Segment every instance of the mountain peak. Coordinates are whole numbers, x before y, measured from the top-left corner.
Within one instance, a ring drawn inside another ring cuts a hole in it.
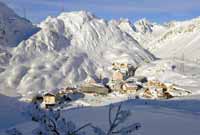
[[[45,19],[45,21],[41,22],[39,26],[43,29],[48,29],[54,31],[55,31],[61,34],[61,33],[66,35],[71,36],[71,33],[75,33],[81,30],[83,24],[87,24],[90,21],[94,19],[97,19],[93,14],[87,11],[73,11],[71,12],[64,12],[60,14],[60,15],[56,17],[52,17],[50,16]]]
[[[147,33],[150,32],[151,33],[152,32],[152,28],[154,25],[154,24],[150,22],[150,21],[145,18],[144,18],[140,20],[139,19],[136,23],[135,21],[135,26],[137,30],[138,31],[143,33]]]
[[[94,15],[90,12],[82,10],[83,11],[78,11],[68,12],[64,12],[59,15],[58,18],[63,18],[72,19],[78,21],[78,20],[84,22],[84,21],[88,21],[94,18],[96,18],[95,15]]]
[[[130,20],[126,18],[120,18],[119,23],[118,21],[119,25],[118,23],[119,26],[122,30],[128,32],[126,31],[130,31],[127,33],[131,32],[135,32],[136,30],[135,26],[133,25],[132,24]]]

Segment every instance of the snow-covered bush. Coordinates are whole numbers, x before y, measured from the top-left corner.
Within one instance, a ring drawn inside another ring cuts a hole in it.
[[[33,104],[32,108],[33,107],[29,113],[34,121],[37,121],[39,124],[38,128],[33,131],[33,135],[83,135],[87,134],[82,130],[87,128],[88,130],[91,129],[95,133],[92,135],[112,135],[116,134],[121,135],[129,135],[133,133],[141,127],[141,123],[134,123],[127,126],[127,125],[124,124],[131,114],[129,110],[124,110],[123,111],[121,103],[119,106],[110,105],[109,110],[109,116],[108,114],[109,120],[109,127],[107,131],[99,127],[95,126],[91,123],[88,123],[78,128],[77,127],[74,122],[66,120],[66,119],[61,116],[60,110],[55,110],[51,109],[47,110],[42,110],[37,104]]]
[[[29,109],[32,111],[29,111],[29,115],[31,115],[32,119],[33,120],[38,122],[39,124],[38,128],[33,131],[33,134],[36,135],[82,135],[85,133],[80,131],[80,130],[91,125],[89,124],[91,123],[83,125],[82,127],[78,128],[76,126],[72,121],[68,121],[64,118],[61,117],[61,115],[60,110],[52,110],[54,109],[45,110],[41,109],[38,105],[39,104],[32,104],[32,109]]]
[[[124,124],[124,123],[128,118],[131,114],[130,111],[124,110],[121,109],[122,105],[121,103],[118,107],[111,105],[110,104],[109,111],[109,127],[108,131],[105,131],[100,128],[95,126],[90,126],[93,128],[95,135],[112,135],[116,134],[123,135],[129,135],[133,133],[141,127],[141,124],[139,123],[134,123],[127,126],[123,125],[125,126],[119,126],[123,124]],[[112,117],[113,115],[114,113],[114,117]]]
[[[87,124],[79,128],[77,128],[75,124],[71,121],[67,121],[66,119],[61,117],[60,115],[60,111],[59,110],[57,111],[49,110],[46,114],[39,122],[40,126],[36,129],[33,132],[34,135],[84,135],[84,132],[81,132],[81,128],[82,129],[86,127],[90,126],[90,124]]]

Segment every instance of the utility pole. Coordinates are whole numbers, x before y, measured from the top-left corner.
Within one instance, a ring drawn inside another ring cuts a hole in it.
[[[26,9],[27,8],[23,7],[23,16],[26,20],[27,18],[26,13]]]
[[[103,66],[100,72],[100,74],[99,78],[101,83],[103,83],[103,78],[104,66]]]

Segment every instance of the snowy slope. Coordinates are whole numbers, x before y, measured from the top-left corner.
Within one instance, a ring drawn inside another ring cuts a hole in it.
[[[25,117],[22,113],[23,110],[26,104],[27,103],[20,102],[19,103],[18,98],[14,98],[3,95],[0,94],[0,120],[1,118],[0,123],[0,132],[3,129],[13,126],[17,125],[18,124],[26,121],[26,118]]]
[[[165,32],[168,28],[165,26],[154,23],[151,22],[144,18],[144,19],[139,20],[137,21],[133,24],[127,19],[122,19],[118,21],[115,22],[121,30],[127,33],[139,42],[144,48],[148,49],[148,47],[147,45],[152,41],[160,36],[160,32],[161,33]]]
[[[26,39],[38,30],[37,28],[33,26],[31,22],[15,14],[13,10],[9,8],[4,4],[1,1],[0,4],[0,46],[7,47],[12,47],[16,46],[19,42],[25,39]]]
[[[11,50],[13,49],[11,48],[17,46],[18,43],[28,38],[39,30],[39,29],[34,26],[33,26],[31,22],[23,18],[22,18],[15,14],[13,10],[8,7],[4,4],[0,2],[0,72],[4,71],[4,67],[8,65],[9,61],[12,56],[12,55],[10,51]]]
[[[176,21],[169,22],[162,25],[161,24],[153,23],[145,19],[138,20],[138,21],[133,24],[129,21],[125,19],[116,22],[121,30],[127,33],[134,38],[145,48],[154,54],[156,57],[161,58],[170,58],[174,57],[184,59],[191,61],[194,61],[199,63],[200,59],[199,52],[200,47],[199,43],[200,39],[200,18],[193,18],[195,19],[180,22]]]
[[[140,76],[146,76],[151,80],[158,80],[164,83],[176,84],[177,85],[182,88],[184,88],[189,91],[192,92],[192,96],[197,95],[199,95],[194,98],[199,100],[200,90],[199,91],[200,84],[200,68],[199,64],[195,64],[191,62],[189,62],[177,60],[165,59],[167,60],[161,60],[155,61],[151,63],[143,65],[137,69],[136,74],[136,75]],[[172,66],[176,66],[175,70],[172,70]]]
[[[191,20],[179,22],[178,21],[174,21],[167,23],[163,25],[159,25],[154,23],[150,23],[151,24],[147,25],[149,23],[140,23],[139,22],[141,28],[141,24],[143,26],[142,29],[143,30],[147,29],[147,34],[143,32],[140,32],[143,38],[142,40],[138,40],[142,45],[156,56],[160,58],[170,58],[174,57],[184,59],[191,61],[199,62],[200,57],[199,54],[200,47],[199,43],[200,39],[200,18],[196,18]],[[137,25],[135,25],[137,29],[138,26],[138,23],[136,23]]]
[[[89,75],[97,79],[101,73],[103,77],[110,77],[112,62],[125,62],[134,64],[135,66],[141,63],[145,60],[150,61],[154,58],[150,53],[145,50],[129,35],[118,28],[118,25],[113,24],[112,21],[107,21],[98,18],[88,12],[81,11],[77,12],[63,13],[57,17],[48,17],[45,21],[40,24],[41,30],[37,33],[26,40],[21,42],[12,52],[12,57],[9,65],[5,71],[0,74],[0,84],[2,88],[1,92],[8,93],[9,90],[17,92],[24,94],[35,92],[39,90],[44,90],[53,89],[57,87],[63,87],[67,85],[71,85],[78,84],[85,80]],[[7,76],[6,79],[3,77]]]
[[[123,105],[123,109],[130,110],[131,114],[132,114],[127,120],[125,124],[120,126],[128,125],[137,122],[141,123],[142,127],[135,133],[137,134],[148,135],[170,135],[168,134],[175,135],[198,135],[200,131],[199,126],[200,122],[199,119],[200,119],[199,115],[194,113],[178,110],[164,108],[160,107],[144,106],[136,106],[131,104],[131,101],[130,104],[124,103]],[[77,127],[79,127],[87,123],[91,123],[95,126],[101,127],[104,131],[108,130],[109,125],[108,118],[108,109],[107,105],[102,107],[96,107],[90,108],[92,107],[84,108],[77,108],[69,110],[63,110],[62,112],[62,116],[66,118],[66,120],[70,120],[76,123]],[[25,123],[19,124],[15,126],[18,130],[27,135],[32,135],[34,130],[34,129],[38,127],[38,124],[33,122],[27,122]],[[92,130],[90,127],[83,129],[86,133],[87,134],[93,134]],[[4,135],[3,131],[2,134]]]
[[[157,56],[161,58],[172,57],[177,57],[183,59],[184,56],[184,59],[192,61],[199,62],[199,51],[200,47],[199,43],[200,39],[200,18],[197,18],[192,20],[181,22],[173,22],[168,24],[169,26],[168,30],[165,32],[163,34],[162,32],[160,37],[154,40],[149,44],[148,45],[150,50]]]
[[[189,134],[193,135],[197,135],[200,131],[197,125],[199,124],[199,119],[200,117],[197,115],[193,115],[189,113],[183,113],[176,110],[162,108],[158,108],[143,106],[134,106],[130,104],[124,104],[124,108],[130,110],[132,114],[132,116],[127,120],[129,121],[125,124],[127,125],[134,122],[139,122],[142,124],[142,128],[135,134],[150,135],[170,135],[168,134],[185,135]],[[64,110],[63,115],[65,115],[66,119],[73,118],[72,120],[76,122],[80,126],[84,124],[84,123],[91,122],[107,131],[107,129],[109,124],[108,121],[108,107],[99,107],[97,108],[88,108],[78,109],[69,111],[65,111]]]

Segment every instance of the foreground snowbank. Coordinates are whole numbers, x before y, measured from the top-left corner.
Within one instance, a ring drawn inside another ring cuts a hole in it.
[[[123,109],[127,109],[131,111],[131,116],[128,120],[126,124],[134,123],[138,122],[141,123],[142,127],[137,133],[144,135],[161,135],[159,134],[166,135],[172,134],[183,135],[198,135],[200,131],[199,127],[200,121],[199,122],[200,116],[196,113],[188,112],[175,109],[171,109],[160,107],[150,106],[146,106],[149,104],[139,105],[134,105],[135,100],[127,102],[123,102]],[[106,130],[107,130],[108,124],[108,106],[102,106],[100,107],[92,107],[76,108],[67,110],[63,110],[61,113],[62,117],[66,118],[67,120],[71,120],[76,123],[78,127],[83,125],[87,123],[91,123],[96,126],[100,127]],[[24,122],[26,123],[19,124],[15,126],[18,130],[27,135],[32,135],[32,131],[39,126],[38,125],[38,124],[34,122]],[[87,129],[84,129],[88,134],[92,132],[90,128],[85,128]]]

